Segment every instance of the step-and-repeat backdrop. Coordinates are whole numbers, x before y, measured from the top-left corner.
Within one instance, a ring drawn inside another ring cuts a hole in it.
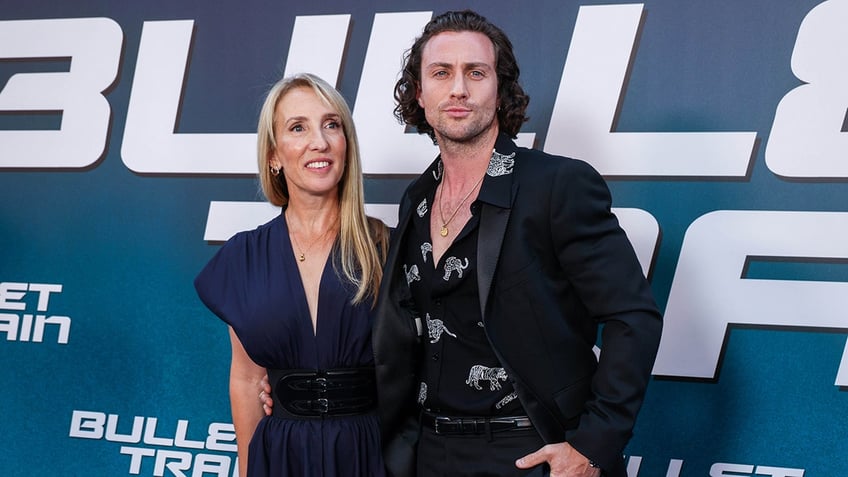
[[[275,2],[252,0],[110,2],[94,1],[3,0],[0,17],[0,474],[7,476],[231,476],[237,473],[227,394],[229,351],[226,327],[197,300],[191,280],[232,232],[252,227],[278,212],[261,202],[255,175],[255,120],[265,90],[283,74],[305,70],[318,73],[340,89],[352,107],[361,137],[369,211],[393,225],[397,199],[407,184],[435,155],[428,139],[408,133],[392,118],[392,90],[404,51],[433,13],[471,6],[504,28],[513,40],[531,102],[528,121],[518,140],[523,144],[590,162],[609,180],[617,213],[635,246],[667,320],[652,383],[627,456],[630,477],[848,476],[848,313],[848,118],[848,0],[646,1],[642,3],[546,0],[522,2],[480,0]]]

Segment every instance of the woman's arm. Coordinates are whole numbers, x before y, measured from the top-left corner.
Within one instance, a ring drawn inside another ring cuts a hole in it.
[[[232,352],[229,385],[232,418],[235,429],[239,462],[239,475],[247,476],[248,447],[258,423],[265,414],[261,404],[256,398],[261,389],[261,381],[266,375],[266,370],[252,361],[245,351],[240,341],[230,326],[229,330]]]

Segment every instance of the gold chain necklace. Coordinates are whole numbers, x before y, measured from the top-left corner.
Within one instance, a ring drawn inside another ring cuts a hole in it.
[[[460,209],[466,201],[482,182],[485,177],[485,174],[480,178],[464,197],[447,220],[444,220],[442,198],[443,200],[443,192],[446,176],[446,172],[439,190],[439,213],[442,224],[440,230],[440,236],[445,237],[448,235],[449,231],[447,226],[454,218]]]
[[[293,241],[295,246],[301,251],[298,257],[297,256],[298,261],[303,262],[306,260],[306,255],[316,243],[324,241],[322,239],[333,229],[335,228],[335,221],[333,221],[329,227],[319,236],[314,240],[311,243],[304,251],[297,240],[294,232],[290,230],[289,234]]]

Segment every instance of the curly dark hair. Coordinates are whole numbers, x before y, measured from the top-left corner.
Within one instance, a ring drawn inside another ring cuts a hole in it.
[[[421,63],[422,51],[427,42],[434,36],[444,32],[461,32],[465,31],[478,32],[487,36],[493,43],[495,52],[499,107],[497,113],[500,130],[513,138],[517,136],[522,124],[528,120],[525,114],[529,101],[529,97],[518,82],[520,71],[513,50],[512,44],[504,32],[481,15],[471,10],[449,11],[435,17],[425,26],[423,31],[405,55],[401,77],[395,85],[394,95],[397,105],[394,110],[395,117],[401,122],[415,127],[419,133],[426,133],[436,142],[433,127],[427,123],[424,110],[418,105],[417,96],[421,78]]]

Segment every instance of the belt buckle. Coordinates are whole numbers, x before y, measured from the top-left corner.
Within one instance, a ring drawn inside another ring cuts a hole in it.
[[[326,393],[328,389],[328,380],[325,376],[320,376],[310,381],[309,389],[316,392],[321,393]]]
[[[328,399],[324,398],[320,398],[314,401],[317,403],[317,412],[321,414],[327,414],[329,411],[329,403]]]
[[[527,428],[532,427],[532,423],[529,418],[530,417],[520,417],[515,419],[515,426],[520,429],[523,428]]]
[[[434,432],[437,434],[441,434],[445,431],[440,430],[440,425],[452,424],[452,420],[448,417],[440,416],[434,416]]]

